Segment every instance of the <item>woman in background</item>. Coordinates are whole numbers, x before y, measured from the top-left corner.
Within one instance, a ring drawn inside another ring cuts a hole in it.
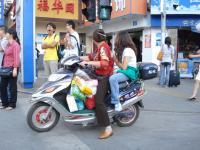
[[[171,65],[175,64],[174,63],[174,47],[175,46],[171,45],[171,39],[170,37],[166,37],[165,39],[165,43],[162,48],[162,50],[161,50],[163,54],[160,67],[160,85],[163,87],[167,87],[169,83],[170,71]]]
[[[7,34],[6,32],[6,37],[8,40],[8,44],[4,52],[3,65],[3,67],[12,67],[13,69],[12,76],[8,77],[2,77],[1,93],[2,105],[0,108],[2,109],[11,110],[15,108],[16,107],[17,97],[17,78],[20,65],[20,44],[19,39],[17,35],[17,32],[13,29],[8,29]],[[8,100],[8,93],[7,89],[9,90],[10,96],[10,100]],[[8,89],[8,85],[10,85],[9,87]]]

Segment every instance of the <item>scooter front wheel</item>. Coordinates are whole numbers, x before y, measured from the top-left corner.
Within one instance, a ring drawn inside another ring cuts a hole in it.
[[[49,116],[46,116],[49,108],[51,106],[45,103],[40,102],[32,105],[28,112],[27,117],[27,122],[31,129],[38,132],[46,132],[50,130],[54,127],[55,127],[59,120],[60,115],[53,107],[51,110],[48,115]]]
[[[133,104],[135,105],[132,105],[123,110],[117,114],[114,118],[114,119],[116,122],[118,126],[123,127],[131,126],[138,118],[139,116],[140,110],[137,104]]]

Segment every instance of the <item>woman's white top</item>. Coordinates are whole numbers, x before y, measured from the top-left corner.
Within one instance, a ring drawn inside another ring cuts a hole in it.
[[[128,66],[135,67],[136,69],[137,65],[137,61],[135,53],[133,49],[131,48],[125,48],[123,53],[122,56],[122,62],[123,62],[125,57],[128,57]]]
[[[172,63],[172,57],[174,57],[174,46],[170,45],[168,48],[168,45],[164,44],[162,49],[163,55],[161,63],[162,62],[168,62]]]

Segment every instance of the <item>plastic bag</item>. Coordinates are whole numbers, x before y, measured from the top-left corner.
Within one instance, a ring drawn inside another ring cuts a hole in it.
[[[83,79],[77,76],[75,76],[73,80],[74,80],[76,85],[80,88],[81,92],[86,93],[84,94],[91,95],[92,93],[92,89],[87,86],[87,82]]]
[[[66,99],[70,112],[73,112],[78,111],[78,108],[74,97],[70,95],[67,95]]]
[[[97,87],[98,85],[98,80],[93,80],[95,79],[91,80],[88,80],[87,82],[87,86],[92,87]]]
[[[71,95],[78,99],[83,100],[81,101],[85,101],[86,97],[80,90],[78,86],[74,85],[72,85],[71,90]]]
[[[72,81],[72,85],[77,85],[79,87],[80,91],[87,95],[95,95],[97,90],[98,82],[98,80],[94,80],[90,79],[91,80],[86,81],[80,77],[79,76],[75,76]]]
[[[78,110],[84,110],[85,106],[84,108],[84,104],[82,100],[76,99],[76,103],[78,108]]]
[[[87,98],[85,102],[85,107],[86,105],[87,109],[91,110],[95,108],[95,100],[94,96],[91,98]]]

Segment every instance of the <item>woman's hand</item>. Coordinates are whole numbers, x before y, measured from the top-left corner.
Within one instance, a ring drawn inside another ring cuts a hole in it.
[[[191,54],[189,54],[188,57],[191,58],[196,58],[200,57],[200,54],[195,54],[197,55]]]
[[[80,56],[80,59],[84,61],[89,61],[89,57],[87,56]]]
[[[87,61],[83,61],[80,63],[78,64],[81,65],[83,67],[84,67],[89,63]]]
[[[13,71],[13,77],[16,77],[17,75],[17,68],[14,68]]]

